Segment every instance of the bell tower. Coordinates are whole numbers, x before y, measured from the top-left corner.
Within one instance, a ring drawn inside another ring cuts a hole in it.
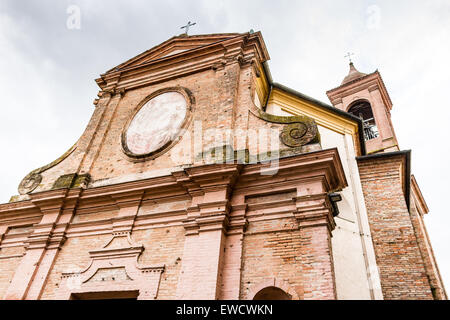
[[[390,98],[381,76],[378,70],[370,74],[366,74],[358,71],[350,61],[348,74],[339,86],[326,92],[329,99],[334,107],[350,113],[363,119],[364,127],[364,134],[367,153],[375,153],[395,151],[400,150],[391,120],[390,112],[392,108],[392,102]]]

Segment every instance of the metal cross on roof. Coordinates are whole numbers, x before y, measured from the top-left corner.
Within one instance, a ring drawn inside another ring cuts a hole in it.
[[[349,59],[349,63],[352,63],[351,56],[355,54],[353,53],[347,52],[347,53],[344,57],[348,58]]]
[[[179,29],[181,29],[185,28],[186,30],[185,29],[185,34],[188,35],[189,28],[192,26],[196,25],[195,21],[194,23],[191,23],[189,20],[188,23],[184,26],[183,26]]]

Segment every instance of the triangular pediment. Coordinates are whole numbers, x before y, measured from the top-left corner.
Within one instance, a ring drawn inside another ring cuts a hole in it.
[[[121,69],[130,68],[156,60],[168,57],[173,56],[193,50],[202,48],[210,45],[229,40],[236,37],[244,35],[239,33],[229,33],[225,34],[194,35],[192,36],[181,35],[173,37],[158,45],[142,53],[107,71],[106,73],[113,72]]]

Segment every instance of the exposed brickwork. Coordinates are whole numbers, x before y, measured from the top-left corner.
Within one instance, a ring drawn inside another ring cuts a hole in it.
[[[176,299],[176,291],[182,260],[184,244],[184,228],[180,226],[175,227],[159,228],[133,231],[132,236],[133,240],[137,243],[143,244],[145,248],[139,260],[139,264],[148,265],[165,264],[165,269],[161,277],[160,285],[157,298],[160,299]]]
[[[379,269],[384,299],[432,299],[433,297],[422,257],[414,230],[410,215],[407,208],[402,188],[403,172],[403,156],[365,160],[358,162],[365,201],[367,209],[376,256],[377,264]]]
[[[301,229],[301,236],[302,254],[301,258],[303,267],[302,271],[304,274],[304,299],[336,299],[336,290],[333,263],[333,258],[331,250],[331,240],[329,232],[326,226],[315,226]]]
[[[240,231],[238,234],[227,235],[224,247],[224,253],[221,268],[220,295],[220,299],[229,300],[234,300],[239,299],[240,293],[242,258],[242,247],[243,235]]]
[[[248,296],[252,287],[264,282],[268,279],[275,278],[288,282],[297,293],[299,297],[303,297],[303,284],[301,254],[301,235],[298,229],[285,228],[287,231],[270,231],[279,229],[279,224],[277,220],[272,221],[258,222],[250,222],[248,231],[243,240],[243,263],[241,287],[241,299],[249,299],[254,298]],[[295,218],[290,223],[295,225]]]
[[[88,267],[90,262],[89,251],[100,248],[107,242],[111,235],[97,235],[93,236],[87,236],[67,239],[64,245],[60,251],[56,261],[51,271],[44,289],[41,299],[57,299],[58,290],[62,281],[61,277],[63,272],[72,272],[81,271]]]
[[[248,299],[252,288],[272,278],[288,283],[300,299],[335,299],[334,277],[328,230],[326,226],[310,227],[299,229],[295,219],[279,219],[261,222],[251,222],[248,231],[244,236],[243,255],[243,264],[241,288],[241,298]],[[284,226],[284,231],[280,230],[280,225]]]
[[[434,256],[434,255],[428,236],[424,222],[423,217],[417,210],[413,195],[411,195],[411,204],[410,215],[415,234],[418,242],[421,254],[429,281],[432,289],[433,297],[436,299],[442,300],[442,299],[446,300],[447,298],[446,294]]]
[[[291,120],[274,122],[258,116],[253,96],[264,76],[262,65],[268,55],[259,33],[230,36],[217,45],[214,34],[199,42],[202,50],[187,50],[185,54],[153,60],[145,55],[137,60],[143,63],[113,69],[96,80],[101,89],[94,113],[84,133],[68,156],[42,172],[42,181],[30,195],[20,195],[22,201],[0,206],[0,241],[8,240],[0,246],[0,256],[26,251],[26,256],[0,259],[0,295],[11,299],[102,298],[122,289],[121,297],[149,299],[251,299],[262,289],[276,287],[292,299],[337,299],[331,239],[331,232],[335,226],[329,192],[346,188],[348,183],[337,148],[323,150],[319,142],[278,160],[277,175],[261,175],[263,164],[203,164],[195,152],[206,152],[218,142],[208,129],[251,129],[253,134],[260,128],[282,130]],[[401,158],[361,163],[361,174],[385,298],[433,298],[426,274],[439,287],[438,277],[433,278],[434,266],[428,256],[432,252],[420,217],[410,217],[403,198]],[[155,158],[141,161],[131,158],[122,152],[121,135],[130,118],[150,94],[167,87],[182,87],[193,99],[190,122],[180,140]],[[254,154],[280,147],[278,134],[274,145],[260,146],[245,133],[234,138],[234,150],[245,149]],[[89,174],[92,179],[89,185],[56,184],[60,189],[50,190],[60,175]],[[195,122],[201,122],[204,137],[197,150],[191,148],[194,143],[191,139]],[[191,159],[171,157],[184,149],[189,149]],[[5,234],[11,223],[22,228]],[[187,37],[195,43],[201,36]]]
[[[103,212],[84,214],[75,215],[73,219],[72,218],[72,223],[92,222],[93,221],[100,221],[104,219],[109,219],[115,217],[117,214],[117,212],[105,211],[107,212]]]
[[[23,247],[12,247],[8,248],[4,248],[0,250],[0,271],[1,269],[0,276],[0,300],[4,296],[16,269],[19,264],[21,260],[21,257],[1,258],[3,257],[15,255],[22,254],[24,250]]]
[[[221,257],[223,252],[223,235],[220,229],[215,231],[201,232],[197,235],[190,235],[186,237],[185,242],[182,268],[177,289],[177,298],[182,299],[207,299],[211,300],[218,299],[220,294],[219,284],[220,282]]]

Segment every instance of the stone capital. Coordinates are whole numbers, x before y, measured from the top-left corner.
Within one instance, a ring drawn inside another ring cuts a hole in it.
[[[326,226],[331,234],[331,232],[336,226],[333,215],[333,208],[327,193],[319,193],[321,194],[308,195],[300,196],[296,197],[296,211],[294,214],[299,224],[299,228],[303,228],[321,226]]]

